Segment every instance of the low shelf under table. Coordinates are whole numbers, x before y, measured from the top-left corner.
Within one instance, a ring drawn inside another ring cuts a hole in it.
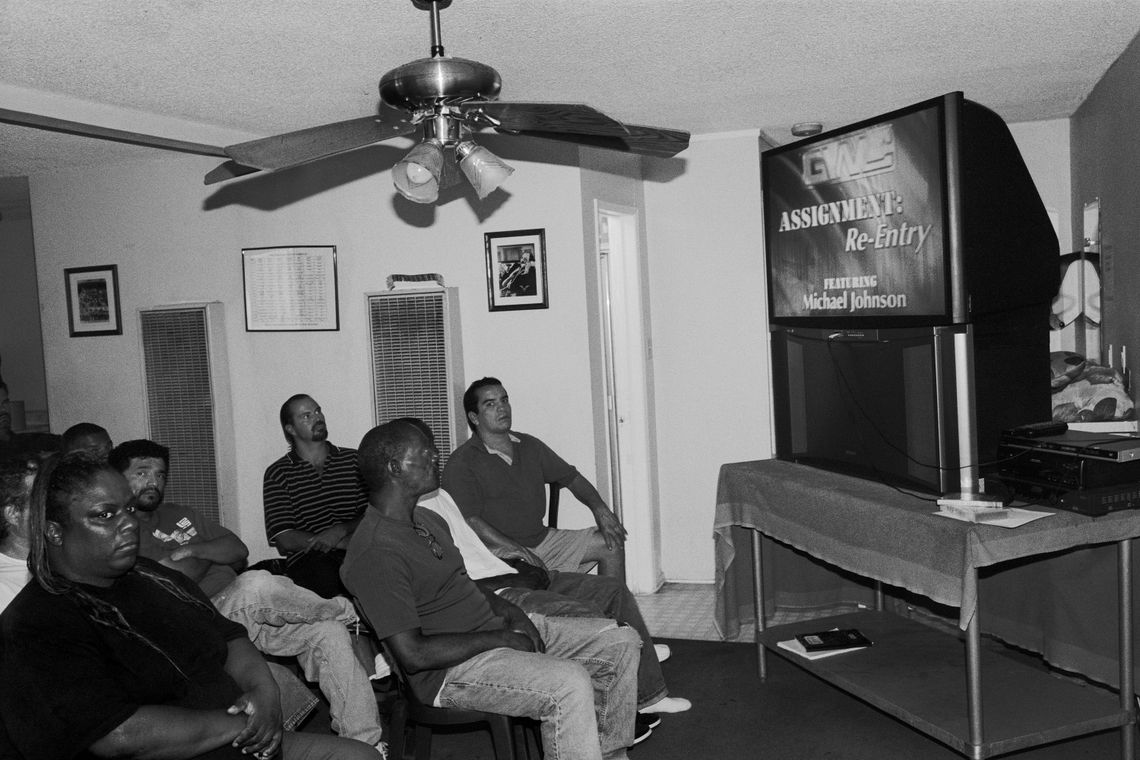
[[[766,677],[766,648],[775,652],[838,687],[976,760],[1073,737],[1120,727],[1122,758],[1133,760],[1136,712],[1133,704],[1131,539],[1140,535],[1140,512],[1119,512],[1095,519],[1064,511],[1013,530],[988,525],[967,523],[933,515],[935,505],[878,483],[779,460],[725,464],[720,472],[715,529],[719,555],[734,526],[751,529],[756,611],[765,610],[761,533],[842,569],[928,597],[938,603],[959,608],[960,637],[885,612],[862,612],[765,629],[764,614],[755,614],[758,664],[761,678]],[[1076,547],[1113,542],[1119,547],[1120,693],[1115,695],[1100,689],[1085,689],[982,645],[977,611],[978,568]],[[859,629],[877,643],[868,649],[811,661],[775,646],[798,633],[834,627]]]
[[[965,641],[928,625],[885,612],[866,611],[768,628],[760,636],[765,647],[794,664],[968,756],[989,757],[1060,740],[1131,724],[1131,714],[1122,710],[1117,696],[1104,689],[1055,677],[1041,667],[1009,656],[983,640],[980,652],[980,666],[985,675],[982,684],[982,717],[986,737],[978,754],[971,743],[967,699]],[[868,648],[812,661],[775,645],[796,635],[833,628],[856,628],[875,642]]]

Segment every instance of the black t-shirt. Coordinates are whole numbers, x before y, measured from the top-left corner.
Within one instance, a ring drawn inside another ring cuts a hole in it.
[[[157,705],[225,709],[242,693],[225,669],[229,641],[247,635],[243,627],[222,617],[195,584],[147,559],[139,558],[137,567],[145,567],[163,575],[201,603],[186,602],[133,569],[108,588],[84,586],[87,591],[117,607],[125,620],[159,650],[112,627],[95,624],[70,596],[50,594],[32,580],[0,616],[0,714],[13,744],[27,759],[88,757],[87,748],[132,715],[142,705]],[[200,758],[242,758],[241,752],[227,744]]]

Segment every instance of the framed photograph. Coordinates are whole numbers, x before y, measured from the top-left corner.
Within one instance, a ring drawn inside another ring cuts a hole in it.
[[[497,311],[548,308],[547,267],[544,229],[531,229],[489,233],[485,234],[485,248],[489,311]]]
[[[64,269],[67,297],[69,332],[71,337],[121,335],[122,330],[119,291],[116,265],[69,268]]]
[[[243,249],[242,256],[246,327],[246,331],[339,331],[339,314],[336,251],[335,246],[299,246],[295,247],[271,247]]]

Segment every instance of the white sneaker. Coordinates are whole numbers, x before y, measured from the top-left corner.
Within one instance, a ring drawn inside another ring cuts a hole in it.
[[[692,705],[690,701],[686,699],[677,697],[665,697],[657,702],[642,708],[638,711],[644,714],[651,713],[677,713],[686,711],[690,709]]]
[[[655,653],[660,664],[669,659],[671,655],[671,648],[666,644],[654,644]]]

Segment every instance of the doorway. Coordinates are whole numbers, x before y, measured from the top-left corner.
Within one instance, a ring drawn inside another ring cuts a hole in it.
[[[15,432],[46,432],[49,428],[47,391],[31,208],[28,177],[0,177],[0,325],[0,376],[9,388],[11,428]]]
[[[596,202],[597,257],[607,449],[612,493],[611,506],[630,534],[626,545],[626,581],[633,594],[651,594],[661,586],[660,553],[660,531],[657,506],[656,461],[653,446],[651,344],[646,326],[648,322],[642,249],[639,231],[640,214],[634,209]]]

